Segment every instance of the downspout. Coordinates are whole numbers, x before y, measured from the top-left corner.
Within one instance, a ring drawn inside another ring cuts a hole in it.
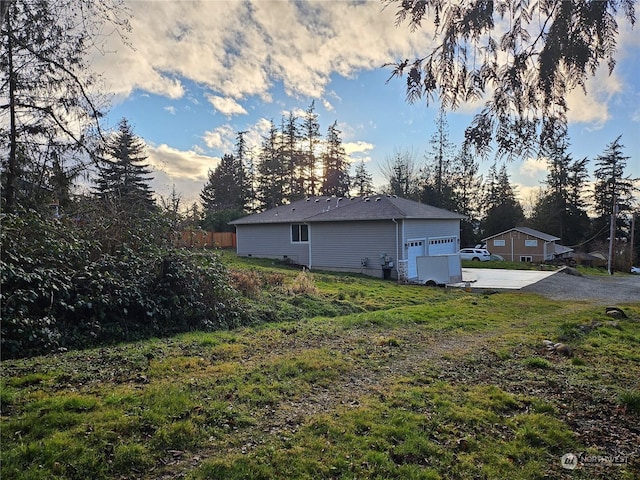
[[[547,244],[548,246],[551,242],[544,241],[543,244],[543,262],[546,262],[547,260]]]
[[[398,222],[394,219],[396,218],[392,218],[392,220],[395,224],[395,231],[396,252],[395,263],[396,275],[398,278],[399,274],[398,268],[399,256],[399,242],[398,237],[399,229]],[[404,222],[403,224],[403,229],[404,227]]]
[[[514,240],[513,235],[512,233],[510,237],[511,241],[511,261],[514,262]]]
[[[403,247],[406,247],[405,240],[406,242],[405,224],[403,220],[402,225],[402,236],[403,254],[403,260],[408,260],[408,258],[406,257],[404,257],[406,248]]]
[[[308,241],[308,264],[307,268],[311,271],[312,265],[312,242],[311,225],[307,223],[305,223],[308,227],[308,234],[309,238]]]

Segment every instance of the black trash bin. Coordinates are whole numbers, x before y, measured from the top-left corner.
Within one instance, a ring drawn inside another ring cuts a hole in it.
[[[392,268],[383,268],[383,279],[389,279],[391,278],[391,274]]]

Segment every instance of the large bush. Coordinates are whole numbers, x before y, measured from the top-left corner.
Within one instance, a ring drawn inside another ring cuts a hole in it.
[[[43,218],[34,212],[17,215],[7,215],[2,219],[0,276],[1,280],[1,344],[3,357],[19,357],[153,336],[161,336],[194,329],[228,328],[242,323],[245,318],[233,290],[228,285],[226,271],[215,255],[197,257],[190,253],[175,249],[153,239],[159,232],[132,231],[127,233],[126,238],[136,238],[137,242],[103,242],[103,238],[114,239],[103,231],[104,225],[90,222],[61,221]]]

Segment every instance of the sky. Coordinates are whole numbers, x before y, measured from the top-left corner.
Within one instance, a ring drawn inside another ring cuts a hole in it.
[[[425,54],[433,40],[427,27],[411,32],[407,25],[395,26],[395,6],[384,8],[380,1],[282,0],[237,1],[211,0],[124,0],[132,15],[127,47],[121,43],[119,36],[113,33],[105,37],[106,45],[92,60],[94,69],[101,74],[112,104],[105,122],[114,129],[122,118],[126,118],[147,147],[148,160],[154,172],[153,189],[166,199],[175,186],[185,207],[197,201],[210,169],[214,170],[223,154],[233,152],[237,131],[246,131],[249,145],[258,147],[272,119],[278,127],[282,116],[294,111],[300,118],[313,100],[323,138],[331,124],[337,122],[343,144],[353,166],[363,161],[378,188],[385,183],[381,168],[398,152],[412,152],[419,166],[424,164],[439,105],[406,102],[405,78],[388,80],[392,71],[385,64]],[[626,172],[637,179],[640,175],[640,25],[632,30],[626,21],[620,23],[616,68],[611,76],[604,67],[587,84],[587,96],[579,89],[569,93],[569,134],[573,158],[594,158],[619,136],[629,158]],[[547,175],[545,159],[523,158],[507,163],[511,181],[524,204],[529,203]],[[463,133],[481,104],[477,102],[447,113],[450,138],[457,147],[462,143]],[[486,171],[494,161],[480,160],[481,170]]]

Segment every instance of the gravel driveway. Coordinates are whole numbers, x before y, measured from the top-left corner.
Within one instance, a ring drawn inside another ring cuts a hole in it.
[[[614,305],[618,303],[633,303],[640,302],[640,275],[635,276],[623,274],[608,276],[586,276],[572,274],[573,270],[565,269],[534,284],[529,285],[521,289],[521,291],[537,293],[551,299],[564,300],[583,300],[605,305]]]

